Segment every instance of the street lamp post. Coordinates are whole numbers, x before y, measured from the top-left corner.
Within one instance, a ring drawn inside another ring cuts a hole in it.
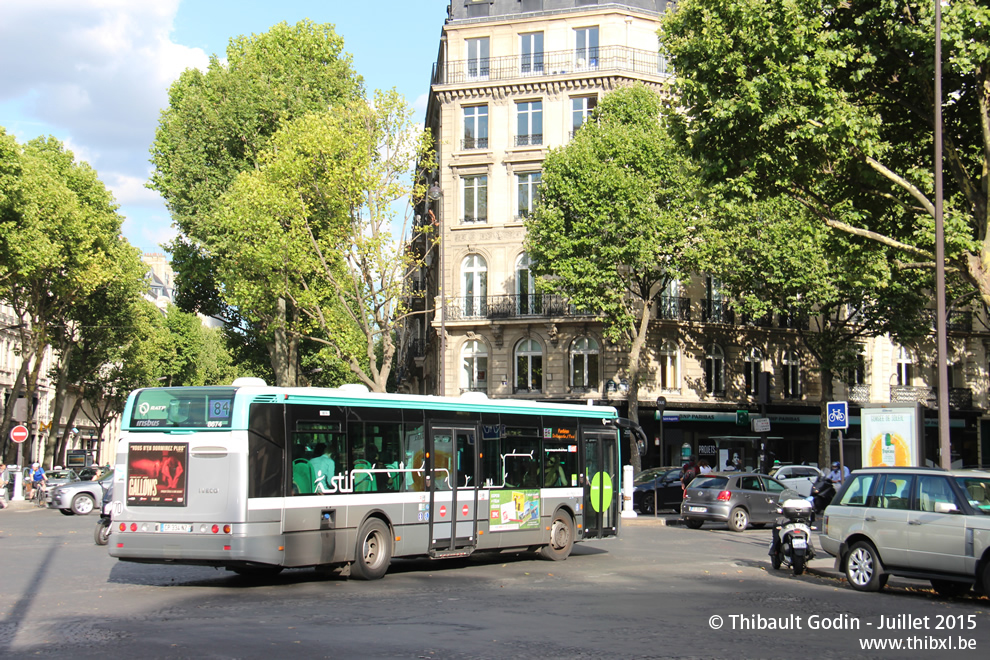
[[[946,355],[947,347],[945,288],[943,205],[942,174],[943,165],[942,152],[942,129],[941,48],[941,0],[934,0],[935,8],[935,36],[934,107],[934,130],[935,152],[934,166],[935,210],[936,286],[936,314],[937,362],[938,374],[937,378],[939,454],[939,463],[942,468],[947,469],[951,468],[951,448],[949,434],[948,384]]]
[[[438,377],[438,395],[445,396],[446,335],[445,326],[446,308],[445,289],[445,281],[446,275],[444,265],[443,225],[438,219],[436,223],[438,232],[439,268],[438,273],[440,300],[439,312],[440,316],[440,331]],[[442,196],[442,189],[435,183],[427,189],[427,197],[430,202],[437,202]]]

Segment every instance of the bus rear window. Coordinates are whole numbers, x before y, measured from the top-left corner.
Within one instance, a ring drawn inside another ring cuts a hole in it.
[[[230,388],[163,388],[159,389],[146,389],[138,392],[133,402],[129,427],[132,429],[153,428],[229,428],[231,424],[231,415],[235,389]]]

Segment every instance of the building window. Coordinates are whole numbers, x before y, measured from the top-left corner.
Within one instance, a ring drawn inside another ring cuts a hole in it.
[[[713,396],[725,396],[725,367],[724,352],[721,346],[714,344],[709,344],[706,350],[705,361],[705,377],[706,393]]]
[[[518,344],[515,351],[516,377],[516,391],[527,391],[538,392],[542,390],[542,372],[543,368],[542,361],[543,354],[541,345],[537,340],[525,339]]]
[[[524,75],[539,75],[543,73],[544,56],[543,41],[543,32],[520,34],[520,72]]]
[[[467,176],[463,178],[463,204],[464,210],[463,223],[482,223],[487,222],[487,174],[477,176]]]
[[[528,101],[517,103],[517,132],[515,138],[515,146],[541,145],[543,141],[542,110],[542,101]]]
[[[759,348],[753,347],[745,354],[744,365],[744,379],[745,393],[751,396],[755,396],[759,394],[759,374],[762,370],[763,360],[763,356],[762,352]]]
[[[785,351],[782,356],[782,397],[794,399],[801,397],[800,378],[800,354],[794,351]]]
[[[596,68],[598,64],[599,50],[599,34],[598,27],[588,27],[575,29],[575,64],[578,69],[583,69]]]
[[[850,387],[866,385],[866,363],[865,346],[859,344],[856,356],[854,358],[854,364],[846,371],[846,384]]]
[[[912,357],[909,351],[904,347],[899,347],[898,352],[896,370],[897,386],[911,386],[914,379],[914,366]]]
[[[489,72],[489,40],[486,36],[485,38],[471,39],[466,40],[467,50],[467,69],[469,78],[474,79],[487,79]]]
[[[572,111],[572,135],[587,121],[597,104],[597,97],[577,97],[571,99]]]
[[[573,342],[570,353],[570,363],[571,387],[577,389],[599,389],[599,344],[591,337],[580,337]]]
[[[721,283],[716,277],[710,276],[706,276],[706,297],[704,310],[705,316],[705,321],[713,323],[731,323],[730,311],[721,290]]]
[[[661,389],[666,391],[679,390],[679,356],[677,346],[669,340],[665,340],[661,345],[659,353],[659,382]]]
[[[488,105],[472,106],[463,108],[464,116],[464,126],[462,148],[466,150],[471,149],[484,149],[488,148]]]
[[[462,350],[461,391],[478,391],[487,392],[487,380],[488,358],[487,347],[483,342],[475,340],[466,343]]]
[[[536,294],[535,287],[535,278],[530,269],[531,261],[528,255],[524,253],[517,259],[516,266],[516,308],[517,314],[525,316],[540,313],[540,301]]]
[[[530,172],[528,173],[517,174],[516,178],[517,186],[517,217],[524,218],[530,217],[539,201],[539,186],[541,179],[541,172]]]
[[[465,258],[462,265],[462,288],[463,296],[462,300],[463,316],[468,317],[485,316],[487,304],[487,265],[485,259],[479,255],[473,253]]]

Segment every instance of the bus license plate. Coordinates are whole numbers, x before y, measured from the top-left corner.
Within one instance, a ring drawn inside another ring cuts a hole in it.
[[[163,532],[179,532],[188,533],[192,532],[193,526],[192,524],[163,523],[161,528]]]
[[[706,507],[694,506],[689,506],[688,508],[689,512],[697,512],[702,513],[707,511]]]

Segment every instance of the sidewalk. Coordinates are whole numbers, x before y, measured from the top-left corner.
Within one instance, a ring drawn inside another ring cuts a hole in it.
[[[806,573],[821,577],[842,580],[846,579],[844,573],[834,569],[834,558],[821,549],[820,543],[816,543],[816,558],[809,562],[806,567]],[[621,525],[642,526],[684,527],[684,522],[679,513],[672,512],[662,512],[656,515],[646,515],[640,514],[635,518],[622,518]],[[812,528],[816,532],[820,531],[816,526]],[[766,562],[769,568],[769,557]]]
[[[39,507],[32,502],[24,500],[14,501],[6,501],[7,507],[0,511],[0,515],[6,512],[37,510],[42,509]]]

